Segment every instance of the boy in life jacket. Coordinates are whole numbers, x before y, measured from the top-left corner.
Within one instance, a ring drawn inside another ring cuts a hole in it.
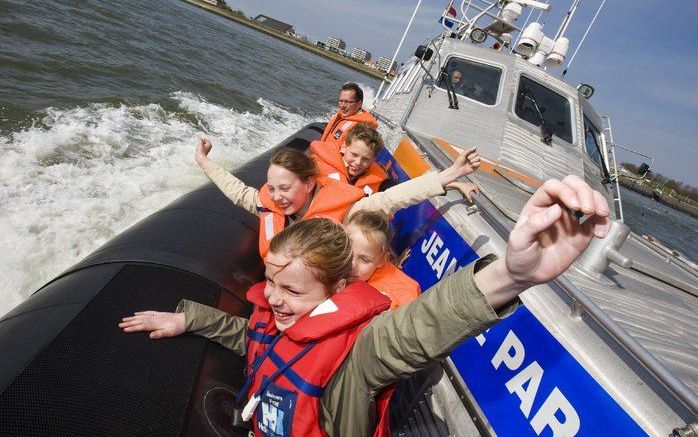
[[[472,172],[479,166],[479,156],[471,154],[459,156],[451,167],[438,173],[431,172],[366,198],[364,191],[349,184],[331,184],[323,187],[316,183],[317,169],[313,160],[301,151],[288,148],[280,148],[272,155],[267,175],[267,183],[259,189],[248,186],[207,157],[213,145],[204,138],[200,138],[196,150],[196,161],[206,174],[232,202],[260,218],[259,249],[262,257],[266,256],[271,238],[294,221],[314,217],[324,217],[341,223],[347,215],[361,210],[378,211],[389,217],[398,210],[420,202],[433,196],[444,194],[446,189],[459,178]]]
[[[378,191],[383,191],[383,184],[388,178],[387,174],[375,161],[376,156],[383,149],[384,145],[381,135],[377,130],[365,124],[361,123],[355,126],[346,138],[346,143],[339,152],[321,141],[312,141],[311,146],[312,155],[317,165],[319,174],[317,180],[322,186],[337,182],[349,184],[361,189],[369,196]],[[477,186],[470,182],[452,181],[445,186],[446,190],[458,190],[472,204],[471,192],[479,193]],[[472,147],[464,151],[469,160],[479,160],[476,148]]]
[[[332,183],[339,182],[352,185],[363,190],[368,196],[378,191],[380,186],[388,177],[384,170],[375,161],[376,156],[384,147],[382,138],[378,131],[365,123],[359,123],[347,134],[345,143],[340,150],[330,146],[326,143],[321,141],[312,141],[311,146],[312,156],[318,166],[318,182],[324,186]]]
[[[265,281],[252,287],[246,295],[255,308],[249,320],[224,313],[214,308],[184,300],[179,303],[176,314],[144,310],[124,319],[119,325],[125,332],[147,331],[153,340],[190,332],[214,340],[247,358],[246,383],[240,390],[244,418],[249,418],[256,436],[353,436],[388,435],[385,403],[376,404],[375,399],[385,401],[382,391],[399,379],[407,377],[443,358],[464,341],[486,330],[515,308],[519,294],[533,285],[549,282],[567,269],[595,237],[602,238],[608,233],[610,209],[603,196],[575,175],[562,180],[549,180],[538,189],[524,206],[510,235],[503,257],[487,256],[445,278],[409,304],[390,312],[388,298],[363,281],[349,282],[352,260],[351,242],[341,225],[320,217],[297,222],[273,238],[265,264]],[[566,210],[582,211],[588,218],[583,224]]]
[[[378,123],[371,113],[362,109],[363,101],[363,91],[356,83],[348,82],[341,87],[338,103],[338,110],[327,124],[320,140],[334,147],[339,150],[344,143],[347,135],[358,123],[364,123],[374,128],[378,128]]]
[[[353,251],[352,278],[364,281],[389,297],[391,301],[390,310],[394,310],[401,305],[408,303],[416,298],[420,292],[419,284],[403,272],[391,262],[394,255],[390,246],[391,231],[387,218],[378,213],[369,211],[360,211],[349,217],[345,229],[352,242]]]

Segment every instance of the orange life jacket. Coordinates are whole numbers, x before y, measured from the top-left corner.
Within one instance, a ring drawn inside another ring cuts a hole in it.
[[[282,333],[275,326],[273,313],[264,294],[265,283],[256,284],[247,292],[247,300],[254,304],[254,309],[249,321],[247,336],[245,383],[239,397],[247,399],[255,436],[326,436],[325,430],[320,427],[320,402],[326,386],[346,359],[361,331],[376,315],[386,310],[389,305],[388,298],[363,281],[356,281],[322,303],[314,310],[301,318]],[[394,386],[392,385],[376,397],[376,411],[379,421],[374,436],[389,436],[388,405]]]
[[[324,217],[341,223],[352,204],[364,197],[364,191],[350,185],[342,184],[331,184],[333,185],[319,188],[312,200],[309,209],[302,218]],[[264,184],[259,193],[262,208],[259,209],[260,215],[259,249],[262,257],[266,257],[271,239],[285,228],[286,217],[271,199],[268,184]]]
[[[420,288],[419,284],[391,263],[387,263],[376,270],[368,281],[368,283],[389,297],[391,301],[391,305],[390,310],[395,310],[398,306],[403,305],[415,299],[420,293]]]
[[[356,114],[344,118],[339,111],[337,112],[327,124],[320,141],[326,142],[334,144],[337,148],[339,150],[343,144],[348,133],[357,123],[365,123],[374,128],[378,127],[377,121],[370,112],[362,110]]]
[[[317,180],[323,186],[333,183],[336,181],[347,183],[363,190],[369,196],[377,191],[383,181],[388,177],[384,170],[374,161],[369,167],[364,174],[358,177],[353,184],[349,182],[349,175],[341,154],[332,144],[314,140],[311,144],[311,148],[319,173]]]

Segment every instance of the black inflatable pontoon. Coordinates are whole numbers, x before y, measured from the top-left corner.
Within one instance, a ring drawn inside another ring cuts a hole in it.
[[[117,325],[121,318],[139,309],[173,310],[180,299],[187,298],[217,307],[232,314],[249,315],[250,309],[243,296],[248,287],[262,278],[262,265],[257,246],[258,219],[232,204],[214,185],[209,183],[179,199],[138,223],[50,282],[0,320],[0,436],[102,436],[229,435],[232,395],[242,385],[243,359],[204,339],[189,335],[161,341],[148,340],[147,334],[123,334]],[[260,187],[265,180],[270,151],[234,171],[247,184]],[[315,123],[307,126],[279,144],[304,150],[322,134],[323,124]]]

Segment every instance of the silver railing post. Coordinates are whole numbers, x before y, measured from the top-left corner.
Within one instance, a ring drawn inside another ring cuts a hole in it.
[[[609,117],[602,117],[606,125],[603,131],[608,132],[608,136],[610,144],[611,157],[613,162],[613,170],[612,181],[615,185],[616,194],[614,198],[614,202],[618,203],[619,218],[621,222],[624,222],[623,206],[622,205],[621,192],[618,175],[618,170],[615,151],[611,121]],[[608,144],[605,140],[605,136],[604,134],[603,144],[606,161],[608,164]]]
[[[396,58],[401,48],[407,34],[410,28],[418,10],[421,4],[422,0],[418,0],[417,4],[414,10],[411,18],[407,26],[397,47],[387,71],[376,95],[376,98],[374,102],[374,108],[375,106],[375,102],[377,102],[381,92],[383,88],[387,78],[392,68]]]

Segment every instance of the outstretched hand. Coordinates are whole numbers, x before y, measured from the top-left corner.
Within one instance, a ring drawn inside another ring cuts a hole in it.
[[[149,338],[154,339],[173,337],[179,335],[185,332],[185,313],[174,313],[151,311],[144,311],[142,312],[135,312],[133,316],[123,318],[119,326],[125,332],[135,332],[150,331]]]
[[[208,139],[204,137],[200,137],[197,144],[195,156],[196,161],[200,166],[206,160],[212,148],[212,143]]]
[[[459,155],[450,167],[444,170],[439,173],[441,184],[445,187],[459,178],[472,173],[480,167],[480,157],[477,151],[476,147],[471,147]]]
[[[577,176],[567,176],[563,181],[555,180],[548,180],[537,190],[524,206],[519,219],[510,235],[504,260],[498,260],[479,272],[485,274],[475,278],[476,282],[492,306],[497,307],[512,299],[522,291],[534,285],[548,282],[563,273],[579,256],[587,247],[593,237],[603,238],[607,234],[610,224],[610,210],[605,198]],[[582,224],[566,210],[580,211],[589,218]]]

